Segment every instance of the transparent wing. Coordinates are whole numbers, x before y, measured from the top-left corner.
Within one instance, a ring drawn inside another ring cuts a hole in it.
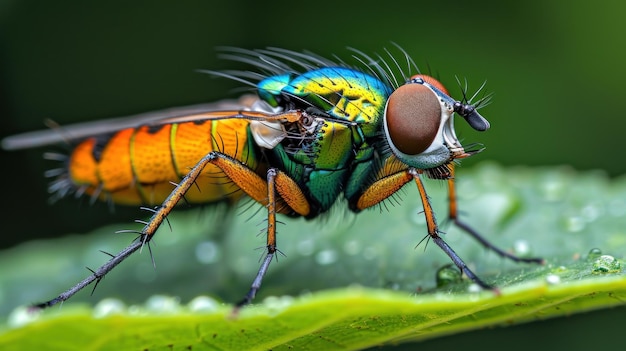
[[[0,142],[4,150],[18,150],[80,140],[96,135],[111,133],[128,128],[133,128],[143,125],[156,125],[172,123],[180,123],[190,121],[199,121],[213,119],[233,118],[233,112],[249,110],[258,100],[257,96],[247,95],[235,100],[221,100],[216,102],[178,107],[127,116],[81,123],[44,130],[23,133],[7,137]],[[243,115],[239,115],[240,118],[247,118]]]

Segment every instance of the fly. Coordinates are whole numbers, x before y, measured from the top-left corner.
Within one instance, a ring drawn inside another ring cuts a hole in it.
[[[205,72],[239,81],[257,93],[238,100],[186,107],[110,121],[87,123],[49,131],[23,134],[2,140],[4,149],[28,148],[68,140],[76,144],[69,156],[52,155],[54,159],[63,159],[62,167],[47,173],[54,177],[49,189],[55,199],[75,194],[118,204],[152,206],[152,214],[135,241],[83,280],[57,297],[35,306],[45,308],[66,300],[88,285],[97,282],[126,258],[150,242],[167,216],[182,199],[189,203],[210,203],[227,200],[234,203],[247,196],[267,208],[266,252],[251,286],[237,307],[249,304],[259,291],[264,276],[278,251],[276,236],[277,214],[312,219],[326,212],[340,200],[356,213],[380,204],[408,183],[414,182],[419,192],[426,220],[428,238],[438,246],[467,277],[483,288],[494,289],[475,274],[443,239],[422,180],[423,176],[446,181],[448,186],[449,220],[498,255],[520,262],[543,263],[540,258],[519,258],[494,246],[458,217],[454,170],[459,160],[480,152],[482,148],[466,148],[457,140],[452,117],[459,115],[476,131],[486,131],[491,125],[478,111],[489,97],[470,102],[474,97],[455,100],[438,80],[423,74],[409,75],[409,71],[419,71],[408,55],[403,51],[406,67],[390,54],[387,60],[380,56],[372,57],[355,50],[355,56],[360,64],[353,66],[311,54],[280,49],[250,50],[225,48],[225,58],[252,65],[252,71]]]

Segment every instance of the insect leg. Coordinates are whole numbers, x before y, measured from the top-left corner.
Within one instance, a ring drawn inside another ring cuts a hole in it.
[[[251,198],[267,207],[267,229],[266,246],[267,252],[248,292],[240,302],[236,304],[236,310],[250,303],[255,297],[261,286],[262,282],[271,262],[278,251],[276,244],[276,213],[289,212],[293,211],[300,215],[307,215],[310,210],[310,206],[305,196],[295,182],[284,173],[274,168],[268,169],[266,179],[263,179],[251,169],[239,161],[227,155],[213,151],[211,163],[219,167],[222,172]],[[286,206],[279,208],[276,203],[286,204]]]
[[[124,260],[151,240],[156,231],[176,204],[178,203],[188,190],[195,182],[203,169],[212,160],[212,155],[209,154],[200,160],[182,180],[163,202],[154,212],[150,219],[140,233],[139,238],[121,251],[100,267],[89,276],[71,288],[67,290],[55,298],[46,302],[34,305],[37,308],[44,308],[52,306],[60,302],[65,301],[78,292],[95,281],[97,283],[114,268]]]
[[[458,210],[454,174],[454,164],[450,164],[449,168],[450,172],[450,178],[448,178],[449,210],[448,217],[453,223],[481,243],[486,248],[493,251],[502,257],[510,259],[516,262],[536,263],[543,264],[544,260],[541,258],[522,258],[505,251],[492,244],[475,230],[467,224],[460,220],[458,216]]]
[[[363,191],[363,192],[358,198],[356,202],[356,210],[362,210],[375,205],[388,198],[410,181],[411,181],[413,177],[408,171],[405,170],[385,177],[376,181]]]
[[[261,286],[263,277],[264,277],[277,250],[276,245],[276,183],[275,181],[277,172],[275,168],[270,168],[267,173],[268,200],[267,209],[268,216],[267,219],[267,232],[266,243],[267,253],[248,292],[241,301],[237,303],[236,307],[237,309],[248,304],[253,300]]]
[[[371,184],[356,200],[355,206],[357,210],[361,210],[377,204],[389,197],[403,186],[413,179],[416,181],[423,207],[430,239],[444,251],[458,268],[477,284],[484,288],[494,289],[477,277],[447,243],[441,238],[435,216],[427,195],[423,184],[416,169],[410,168],[384,177]]]
[[[262,280],[268,269],[269,265],[277,251],[276,240],[276,213],[280,211],[276,208],[277,200],[277,195],[280,195],[281,199],[285,201],[289,208],[301,215],[307,215],[310,210],[310,206],[304,195],[295,182],[284,173],[274,168],[270,168],[267,173],[267,186],[268,190],[267,197],[268,201],[267,208],[268,214],[267,239],[266,243],[267,253],[248,292],[241,301],[236,304],[236,309],[240,308],[248,304],[253,300],[261,286]]]
[[[432,241],[442,249],[450,258],[456,266],[474,282],[484,288],[492,290],[494,288],[484,282],[474,273],[470,269],[446,242],[440,236],[434,213],[423,184],[420,178],[417,170],[411,168],[407,171],[412,175],[416,182],[419,192],[423,207],[427,225],[428,233]]]

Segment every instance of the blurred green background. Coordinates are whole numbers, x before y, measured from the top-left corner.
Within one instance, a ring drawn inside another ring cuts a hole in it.
[[[626,47],[620,39],[626,28],[623,17],[626,5],[602,6],[583,1],[487,2],[441,1],[372,6],[358,2],[309,2],[297,6],[291,1],[257,2],[227,1],[216,6],[208,1],[97,2],[0,1],[0,92],[1,136],[44,128],[43,119],[50,118],[61,125],[237,96],[236,83],[202,74],[193,70],[245,68],[239,64],[218,59],[215,47],[222,45],[250,48],[273,46],[346,57],[348,45],[370,53],[381,52],[395,41],[411,54],[419,66],[438,75],[454,95],[459,96],[455,76],[468,79],[472,92],[487,80],[486,91],[494,93],[493,103],[481,111],[490,121],[493,129],[481,134],[456,121],[459,135],[466,142],[483,142],[487,151],[462,163],[465,168],[483,160],[494,160],[506,165],[570,165],[578,169],[602,169],[614,176],[626,173],[626,162],[621,161],[622,134],[626,121],[620,114],[626,68]],[[2,214],[4,232],[0,246],[5,247],[28,238],[84,231],[112,221],[133,219],[138,213],[118,208],[113,216],[103,204],[92,209],[87,202],[69,199],[50,207],[47,203],[47,182],[42,173],[56,164],[41,159],[41,153],[55,148],[43,148],[26,152],[2,152],[4,194],[9,206]]]
[[[171,1],[115,2],[2,0],[0,10],[0,137],[43,128],[43,119],[52,119],[61,125],[237,96],[236,83],[193,72],[197,69],[231,69],[245,66],[218,59],[214,47],[224,45],[253,49],[273,46],[346,57],[348,45],[372,54],[398,43],[412,56],[423,71],[435,73],[458,98],[455,76],[469,80],[471,92],[487,81],[486,91],[494,92],[493,103],[481,111],[492,123],[492,130],[478,134],[459,122],[456,129],[465,142],[483,142],[487,151],[462,163],[465,169],[483,160],[494,160],[504,165],[569,165],[578,170],[600,169],[614,177],[626,173],[626,163],[622,159],[622,135],[626,122],[622,115],[626,54],[623,37],[626,32],[626,3],[615,1],[529,1],[521,2],[487,1],[376,2],[324,1],[297,3],[292,1],[252,2]],[[118,208],[113,214],[103,205],[68,199],[49,207],[43,172],[54,164],[41,160],[41,154],[51,148],[14,152],[1,151],[3,199],[1,248],[31,239],[86,232],[105,223],[131,221],[138,216],[138,210]]]

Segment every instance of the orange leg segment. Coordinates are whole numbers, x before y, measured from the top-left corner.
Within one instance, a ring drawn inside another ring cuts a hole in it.
[[[449,218],[454,221],[456,221],[458,216],[457,199],[456,195],[455,178],[454,180],[455,174],[455,167],[453,163],[448,166],[450,176],[447,181],[448,186],[449,208]]]
[[[274,169],[270,182],[269,171],[267,179],[263,179],[244,164],[237,160],[229,156],[215,152],[211,163],[217,166],[234,183],[249,196],[257,202],[264,205],[269,206],[270,198],[279,193],[281,200],[287,204],[289,208],[278,208],[274,210],[277,212],[289,212],[291,209],[300,215],[305,216],[309,214],[310,210],[309,204],[304,194],[297,184],[288,176],[284,172]],[[270,184],[273,188],[269,189]]]
[[[310,212],[310,205],[303,192],[293,179],[292,179],[283,172],[276,170],[275,180],[276,190],[291,209],[302,216],[307,216]],[[269,182],[269,175],[268,177],[268,184]]]
[[[383,178],[375,182],[367,188],[359,198],[357,202],[357,209],[362,210],[368,208],[377,204],[389,197],[414,178],[408,171],[402,171]]]

